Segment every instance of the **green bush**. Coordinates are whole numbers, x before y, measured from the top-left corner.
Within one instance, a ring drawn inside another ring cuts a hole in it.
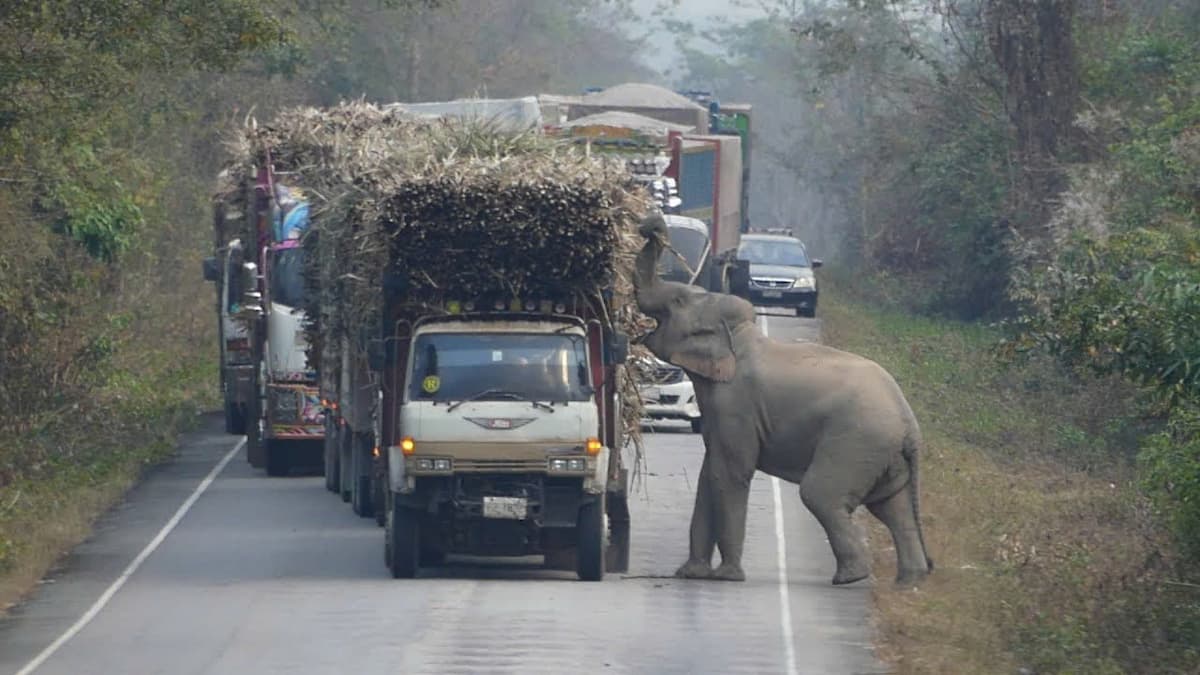
[[[1200,562],[1200,409],[1188,406],[1177,408],[1166,430],[1146,438],[1139,459],[1142,486],[1152,498],[1161,517],[1169,524],[1181,543],[1184,553],[1193,561]]]

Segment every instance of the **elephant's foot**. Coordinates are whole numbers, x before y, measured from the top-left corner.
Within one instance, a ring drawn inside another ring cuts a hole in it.
[[[711,574],[711,578],[718,580],[729,581],[745,581],[745,574],[740,565],[722,562]]]
[[[675,575],[678,578],[691,579],[705,579],[709,578],[713,575],[713,571],[710,565],[702,561],[696,560],[689,560],[676,570]]]
[[[929,574],[929,569],[918,569],[916,570],[900,570],[895,581],[895,585],[899,587],[910,587],[919,585]]]
[[[865,579],[869,576],[870,572],[868,565],[864,562],[860,561],[855,561],[844,565],[839,565],[837,570],[832,580],[832,585],[844,585],[853,583]]]

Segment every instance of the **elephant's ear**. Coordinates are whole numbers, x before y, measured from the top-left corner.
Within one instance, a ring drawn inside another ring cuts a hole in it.
[[[736,374],[736,360],[728,341],[721,335],[715,332],[689,338],[681,349],[670,354],[668,361],[687,371],[717,382],[729,382]]]

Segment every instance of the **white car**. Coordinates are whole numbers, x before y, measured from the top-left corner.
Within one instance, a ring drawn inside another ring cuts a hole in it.
[[[702,423],[701,414],[695,398],[694,386],[683,370],[673,365],[652,357],[639,364],[643,379],[643,383],[639,388],[643,404],[643,413],[645,417],[654,420],[667,419],[689,421],[693,432],[700,433]]]

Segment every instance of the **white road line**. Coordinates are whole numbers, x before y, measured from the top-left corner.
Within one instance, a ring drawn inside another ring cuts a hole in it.
[[[19,671],[16,675],[28,675],[39,667],[97,616],[100,612],[153,552],[157,549],[226,466],[245,444],[247,440],[243,438],[216,465],[196,488],[159,532],[96,601],[70,628]]]
[[[790,602],[783,506],[779,478],[771,477],[774,507],[775,532],[777,544],[778,587],[780,600],[781,630],[783,639],[786,670],[788,675],[798,675],[795,652],[794,639]],[[769,316],[762,315],[762,331],[765,336],[769,336]]]

